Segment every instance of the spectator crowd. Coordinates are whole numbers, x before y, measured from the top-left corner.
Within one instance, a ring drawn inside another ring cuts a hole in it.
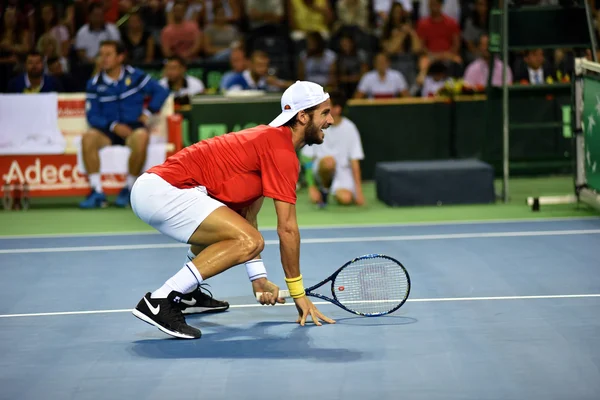
[[[163,72],[161,84],[170,88],[182,103],[194,95],[205,93],[205,82],[187,74],[187,67],[196,63],[225,69],[220,84],[220,91],[251,90],[282,91],[297,79],[316,82],[331,90],[340,90],[349,98],[381,98],[415,96],[435,96],[449,79],[461,79],[470,86],[483,88],[487,85],[490,67],[493,63],[492,85],[501,86],[503,62],[498,58],[491,60],[489,51],[490,3],[486,0],[255,0],[0,0],[0,91],[26,93],[49,91],[72,92],[84,90],[86,82],[98,72],[97,57],[100,43],[105,40],[121,41],[126,49],[126,62],[141,68],[159,65]],[[531,49],[512,53],[506,69],[508,82],[536,84],[565,81],[572,75],[574,51],[569,49],[552,50]]]

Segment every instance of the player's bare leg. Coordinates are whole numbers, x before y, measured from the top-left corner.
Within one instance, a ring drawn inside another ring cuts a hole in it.
[[[264,247],[263,237],[254,225],[254,219],[262,203],[262,199],[253,204],[257,209],[252,213],[253,217],[249,220],[225,207],[221,207],[213,212],[200,226],[189,241],[192,245],[192,252],[200,250],[199,254],[192,261],[202,279],[207,279],[212,276],[216,275],[235,265],[258,259]],[[277,303],[284,303],[285,299],[277,297],[278,287],[265,278],[252,280],[252,287],[254,292],[265,292],[260,301],[263,304],[275,305]],[[197,245],[203,242],[213,243],[209,245]]]
[[[244,218],[227,207],[220,207],[207,217],[191,236],[188,242],[192,245],[199,246],[206,246],[192,261],[204,280],[220,273],[235,265],[241,264],[258,256],[264,247],[264,241],[262,235]]]
[[[218,274],[235,265],[243,263],[256,257],[262,250],[264,246],[264,241],[260,233],[245,219],[227,207],[219,207],[212,212],[197,228],[188,241],[197,251],[204,245],[204,249],[178,272],[165,282],[163,286],[151,293],[147,293],[132,312],[135,316],[169,334],[176,337],[191,339],[201,338],[201,331],[187,324],[183,315],[182,304],[189,300],[189,296],[206,279]]]
[[[95,129],[91,129],[83,135],[81,144],[82,148],[82,156],[84,164],[88,177],[92,191],[85,200],[80,203],[80,208],[90,208],[103,207],[107,205],[106,198],[103,192],[101,183],[99,151],[103,148],[111,145],[111,141],[109,137],[105,135],[101,132]]]
[[[195,290],[182,296],[180,305],[183,313],[187,315],[192,314],[212,313],[221,312],[228,310],[230,306],[227,301],[217,299],[213,297],[213,292],[206,286],[210,285],[198,285]],[[191,261],[207,247],[205,246],[191,245],[187,252],[184,265]]]

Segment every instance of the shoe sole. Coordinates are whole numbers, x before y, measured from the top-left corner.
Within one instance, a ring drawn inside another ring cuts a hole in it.
[[[141,312],[136,309],[135,308],[132,312],[133,315],[139,319],[151,325],[156,327],[163,332],[174,337],[182,339],[198,339],[201,337],[196,337],[169,330],[156,322]]]
[[[214,307],[210,308],[204,307],[189,307],[183,310],[182,311],[183,314],[191,314],[210,313],[214,313],[221,312],[225,311],[229,309],[229,306],[224,306],[222,307]]]

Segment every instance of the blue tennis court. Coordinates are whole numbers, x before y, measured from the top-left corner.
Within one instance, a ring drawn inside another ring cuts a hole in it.
[[[306,286],[317,283],[351,258],[368,253],[384,253],[401,261],[411,274],[412,288],[408,302],[391,316],[373,318],[357,317],[327,303],[316,302],[321,312],[337,320],[336,325],[298,327],[294,322],[297,314],[293,306],[262,307],[255,302],[244,267],[234,268],[208,282],[215,297],[227,300],[233,305],[226,313],[187,317],[189,323],[202,329],[203,338],[193,341],[175,340],[137,319],[129,312],[146,292],[154,290],[183,265],[187,247],[158,234],[2,238],[0,247],[0,399],[262,399],[281,397],[288,399],[591,399],[600,397],[600,218],[535,221],[304,229],[301,262]],[[263,254],[271,281],[283,285],[276,231],[263,231],[267,245]]]

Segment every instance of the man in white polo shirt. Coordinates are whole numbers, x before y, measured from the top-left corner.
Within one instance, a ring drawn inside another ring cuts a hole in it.
[[[89,5],[88,16],[89,23],[82,26],[77,33],[75,39],[75,45],[80,61],[86,63],[95,64],[97,55],[98,55],[101,43],[108,40],[119,41],[121,40],[120,32],[114,24],[105,22],[103,3],[92,3]]]
[[[347,118],[342,115],[347,100],[341,91],[330,91],[331,113],[334,123],[327,129],[323,144],[316,146],[306,146],[301,150],[302,161],[305,168],[306,178],[309,188],[309,196],[311,201],[321,207],[326,205],[329,193],[333,194],[338,203],[342,205],[364,205],[365,201],[362,189],[361,178],[360,160],[365,159],[359,132],[355,124]]]
[[[167,61],[163,73],[163,77],[158,83],[172,92],[174,96],[174,103],[178,106],[191,104],[191,98],[196,95],[203,93],[205,91],[205,87],[202,81],[195,77],[187,74],[187,65],[185,60],[178,56],[170,56]]]
[[[374,65],[375,69],[363,75],[358,85],[354,98],[360,99],[363,98],[384,98],[405,97],[409,96],[409,92],[407,83],[401,72],[390,69],[390,62],[388,56],[384,53],[378,53],[374,61]]]

